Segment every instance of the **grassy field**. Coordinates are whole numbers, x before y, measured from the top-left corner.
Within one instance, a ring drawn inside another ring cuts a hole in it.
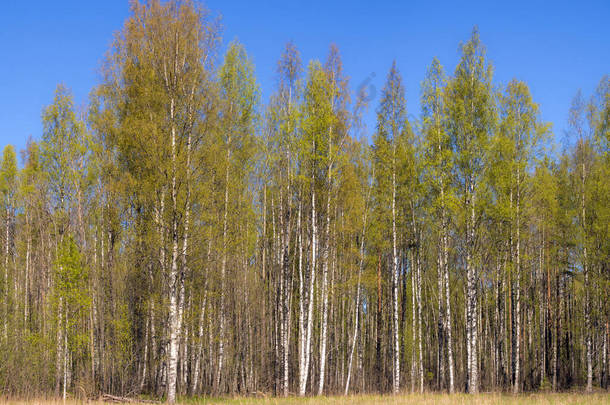
[[[468,404],[501,405],[547,404],[552,405],[583,404],[587,405],[610,404],[610,393],[581,394],[577,393],[539,393],[537,394],[524,394],[516,396],[504,394],[487,394],[471,395],[461,394],[451,395],[436,394],[414,395],[384,396],[368,395],[295,398],[194,398],[182,401],[181,404],[197,405],[211,404],[244,405],[312,405],[316,404],[329,405],[349,404],[360,405],[413,405],[417,404],[430,405]],[[94,401],[85,401],[69,400],[65,402],[58,400],[34,400],[24,401],[8,400],[0,400],[2,404],[27,405],[39,404],[44,405],[109,404],[108,402]]]

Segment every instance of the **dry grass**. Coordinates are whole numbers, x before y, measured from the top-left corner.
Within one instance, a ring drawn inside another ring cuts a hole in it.
[[[576,393],[556,394],[543,394],[521,395],[517,396],[501,394],[484,394],[474,395],[458,394],[452,395],[442,394],[409,395],[389,396],[369,395],[320,397],[302,398],[280,398],[258,399],[253,398],[217,399],[212,399],[189,402],[193,404],[271,405],[312,405],[316,404],[335,405],[345,404],[364,405],[439,405],[468,404],[497,405],[556,404],[560,405],[577,404],[593,405],[604,404],[610,404],[610,393],[585,395]]]
[[[362,405],[447,405],[452,404],[511,405],[541,404],[556,405],[582,404],[587,405],[610,404],[610,393],[583,394],[579,393],[537,393],[535,394],[524,394],[516,396],[505,394],[483,394],[475,395],[457,394],[453,395],[437,394],[385,396],[373,395],[339,396],[296,398],[292,397],[286,398],[246,398],[242,397],[230,398],[196,398],[186,399],[179,403],[194,405],[214,405],[218,404],[237,405],[312,405],[316,404],[333,405],[347,404]],[[69,400],[65,402],[58,400],[31,400],[27,401],[13,400],[0,400],[1,404],[22,405],[65,405],[88,404],[106,405],[110,403],[97,401],[85,401]]]

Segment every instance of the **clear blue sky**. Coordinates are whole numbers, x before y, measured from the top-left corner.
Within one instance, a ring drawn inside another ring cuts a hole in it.
[[[233,1],[210,0],[205,3],[213,12],[222,15],[223,46],[236,37],[243,43],[254,62],[265,102],[274,88],[276,63],[285,43],[292,39],[301,52],[304,62],[314,58],[324,60],[331,42],[337,43],[343,57],[344,67],[354,89],[368,78],[378,91],[367,117],[367,125],[372,129],[379,91],[392,61],[396,59],[406,85],[408,109],[411,114],[419,115],[420,84],[433,57],[437,56],[448,72],[452,72],[458,60],[458,44],[468,38],[473,26],[477,24],[495,69],[495,83],[504,84],[514,77],[529,83],[535,101],[540,104],[543,120],[553,122],[555,135],[562,136],[571,99],[580,87],[587,96],[593,91],[603,74],[610,74],[610,1],[483,1],[479,2],[451,1],[358,2],[354,1]],[[73,90],[77,104],[85,106],[90,89],[98,82],[97,70],[115,31],[119,30],[128,14],[128,0],[85,1],[75,0],[9,2],[4,2],[0,16],[0,49],[3,55],[0,66],[0,147],[11,143],[21,150],[30,134],[37,140],[41,134],[41,110],[50,103],[57,83],[63,82]]]

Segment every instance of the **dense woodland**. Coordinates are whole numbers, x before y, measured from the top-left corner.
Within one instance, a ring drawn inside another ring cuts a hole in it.
[[[610,344],[610,78],[602,77],[595,94],[574,96],[566,134],[553,134],[524,82],[497,83],[477,30],[459,46],[459,64],[447,71],[437,59],[431,60],[418,100],[407,100],[398,66],[392,64],[376,105],[368,105],[366,89],[353,93],[335,45],[321,61],[302,62],[294,44],[288,42],[277,63],[277,87],[268,101],[261,100],[253,65],[243,46],[233,41],[222,56],[220,26],[214,14],[195,2],[152,0],[144,4],[133,1],[130,16],[108,50],[86,108],[77,108],[69,90],[61,84],[42,114],[43,132],[22,151],[20,165],[12,145],[4,149],[0,170],[0,305],[0,385],[3,395],[93,396],[102,393],[164,397],[172,403],[177,396],[211,394],[321,395],[365,392],[589,390],[609,388]],[[367,128],[362,117],[368,107],[376,110],[376,127]],[[421,117],[408,115],[408,105],[421,105]]]

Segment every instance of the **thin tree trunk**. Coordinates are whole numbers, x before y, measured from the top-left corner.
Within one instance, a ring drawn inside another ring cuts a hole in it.
[[[360,254],[358,272],[358,277],[356,294],[355,315],[353,338],[348,361],[347,374],[344,392],[344,396],[348,394],[349,390],[354,352],[358,339],[359,327],[360,309],[361,277],[364,266],[364,244],[367,225],[368,212],[366,204],[369,200],[372,187],[369,188],[365,202],[365,209],[363,223],[363,228],[361,233],[360,248]]]
[[[190,186],[191,152],[191,133],[190,130],[187,137],[186,152],[186,181],[186,189],[183,237],[183,245],[180,254],[182,261],[182,267],[177,281],[179,290],[179,298],[178,317],[179,329],[181,329],[184,321],[185,284],[185,276],[188,272],[188,242],[189,236],[190,214],[191,184]],[[186,380],[186,341],[188,338],[188,330],[182,336],[183,351],[181,368],[182,380],[182,388],[187,387]],[[190,308],[190,300],[189,305]]]
[[[149,340],[150,326],[152,317],[151,312],[151,304],[149,301],[148,308],[148,315],[146,321],[145,333],[144,346],[144,354],[143,358],[141,375],[140,379],[139,390],[143,391],[145,385],[147,372],[147,368],[149,348]]]
[[[63,297],[59,297],[58,314],[57,340],[56,353],[56,396],[59,396],[60,391],[61,379],[60,374],[62,369],[62,365],[63,353],[62,355],[63,347],[63,338],[62,334],[63,330]]]
[[[545,308],[545,300],[546,296],[545,291],[545,278],[544,247],[545,243],[544,234],[544,226],[542,229],[541,242],[539,248],[539,260],[540,282],[540,294],[539,298],[540,302],[540,350],[541,354],[540,367],[541,372],[540,375],[540,382],[539,387],[542,387],[546,380],[547,368],[546,335],[547,317],[548,315]]]
[[[207,301],[207,277],[203,288],[204,290],[204,294],[201,306],[198,324],[197,345],[197,352],[195,356],[195,363],[193,367],[192,373],[191,388],[191,393],[193,394],[197,393],[197,389],[199,382],[200,371],[201,365],[201,360],[203,352],[203,344],[204,324]],[[208,243],[207,264],[211,263],[209,259],[211,250],[211,237]]]
[[[303,375],[305,374],[305,357],[307,348],[306,343],[307,334],[305,328],[306,307],[307,303],[305,295],[305,280],[303,272],[303,238],[301,222],[302,214],[302,202],[300,202],[299,207],[297,223],[298,245],[298,262],[299,284],[299,340],[298,344],[299,348],[299,383],[298,392],[301,397],[305,394],[305,387],[302,386]]]
[[[610,324],[607,320],[605,323],[605,328],[603,333],[602,366],[602,376],[601,387],[607,390],[608,384],[608,380],[609,376],[608,375],[609,371],[608,362],[608,357],[610,328]]]
[[[326,216],[325,237],[325,241],[323,253],[322,272],[322,320],[321,331],[320,354],[320,377],[318,389],[318,395],[322,395],[324,387],[325,372],[327,359],[326,358],[327,335],[328,323],[328,277],[329,255],[331,239],[330,228],[330,206],[332,191],[332,170],[333,166],[332,155],[332,126],[330,126],[328,136],[328,149],[327,188]],[[334,105],[334,102],[330,104]]]
[[[395,394],[399,392],[400,386],[400,348],[398,324],[398,274],[397,241],[396,218],[396,173],[395,150],[395,140],[393,140],[392,197],[392,292],[393,310],[392,314],[393,330],[393,366],[394,370],[393,377],[393,391]]]
[[[382,333],[382,299],[381,276],[381,253],[378,254],[377,279],[377,303],[376,324],[376,328],[375,332],[376,338],[375,354],[377,382],[377,386],[379,390],[382,390],[382,360],[381,355]],[[385,382],[383,385],[385,389]]]
[[[170,404],[176,402],[176,390],[178,357],[181,323],[180,313],[184,302],[180,302],[180,286],[182,277],[178,269],[178,247],[177,188],[176,184],[177,178],[176,167],[177,163],[176,140],[176,130],[174,122],[174,99],[171,99],[170,118],[172,123],[171,130],[172,164],[171,194],[172,204],[172,218],[171,237],[172,241],[171,260],[171,264],[169,278],[169,290],[170,294],[169,313],[169,354],[167,376],[167,399]]]
[[[230,155],[231,157],[230,148],[231,139],[229,135],[227,142],[225,177],[224,209],[223,214],[223,227],[222,250],[221,270],[220,279],[220,311],[219,328],[218,361],[217,371],[214,385],[216,390],[220,389],[221,376],[224,360],[225,328],[225,291],[226,275],[227,253],[228,214],[229,175]]]
[[[350,350],[348,363],[347,370],[347,375],[345,384],[344,395],[348,395],[351,377],[351,373],[354,353],[356,345],[358,339],[359,327],[359,322],[360,292],[361,275],[362,269],[362,264],[363,260],[361,258],[358,275],[357,289],[356,293],[355,312],[354,329],[352,342]],[[361,242],[361,256],[362,258],[362,248],[363,242]]]
[[[450,292],[450,286],[448,262],[448,249],[446,228],[443,226],[443,261],[444,273],[446,308],[446,316],[445,318],[446,322],[447,344],[447,356],[449,371],[449,393],[455,393],[454,384],[454,368],[453,351],[452,332],[451,315]]]
[[[281,390],[283,396],[288,396],[289,382],[289,341],[291,317],[290,305],[292,293],[292,278],[290,262],[291,213],[290,207],[288,206],[285,214],[285,218],[282,218],[282,238],[281,289],[281,300],[280,304],[281,308],[281,350],[282,372]],[[289,205],[291,198],[290,187],[288,184],[286,196],[286,201]]]
[[[417,298],[416,288],[417,282],[416,278],[417,278],[415,267],[415,262],[413,250],[409,250],[410,262],[411,279],[412,309],[412,339],[411,362],[411,393],[415,392],[417,378],[417,368],[418,366],[416,350],[417,346],[417,316],[416,312],[417,304],[416,302]]]
[[[437,319],[437,330],[438,342],[436,363],[437,361],[437,380],[436,384],[438,390],[442,390],[444,385],[445,364],[444,359],[445,335],[444,328],[445,324],[443,307],[444,295],[444,270],[442,260],[442,238],[439,237],[439,247],[437,255],[437,285],[438,297],[437,308],[438,312]]]
[[[584,305],[585,321],[585,333],[586,355],[587,379],[586,392],[592,392],[592,382],[593,376],[592,355],[591,320],[589,273],[588,269],[587,250],[586,212],[585,197],[586,176],[585,155],[585,142],[581,139],[582,156],[581,169],[581,185],[582,189],[581,196],[581,207],[583,243],[583,259],[584,287],[585,301]]]
[[[474,183],[471,175],[467,185],[468,202],[470,213],[470,218],[468,218],[467,235],[466,259],[467,273],[467,300],[466,307],[467,329],[467,347],[468,393],[478,393],[478,362],[477,343],[478,339],[477,310],[477,296],[476,292],[477,286],[473,255],[474,247],[475,206]]]
[[[68,350],[67,327],[67,323],[68,319],[67,314],[67,308],[64,308],[64,317],[65,323],[64,321],[63,346],[63,393],[62,398],[65,403],[67,394],[68,374]]]
[[[320,345],[320,373],[318,389],[318,395],[322,395],[324,387],[326,360],[327,333],[328,325],[328,268],[329,256],[330,234],[330,201],[331,197],[330,182],[327,199],[326,210],[325,243],[323,252],[322,271],[322,313]],[[329,179],[330,181],[330,171],[329,173]]]
[[[520,243],[520,186],[519,182],[520,177],[519,168],[517,168],[516,202],[516,266],[515,289],[515,313],[514,317],[515,323],[515,337],[514,344],[515,348],[514,359],[514,378],[513,393],[517,394],[520,389],[520,360],[521,348],[520,344],[521,338],[521,282]]]
[[[420,393],[423,393],[424,387],[423,357],[422,340],[422,307],[421,284],[421,270],[419,252],[419,248],[417,248],[416,255],[416,262],[417,284],[417,301],[418,333],[419,364],[419,377]]]
[[[313,329],[313,308],[314,300],[313,298],[316,272],[317,246],[317,235],[316,200],[315,191],[312,185],[312,190],[311,203],[312,207],[311,218],[312,233],[311,248],[311,265],[309,281],[309,285],[307,317],[307,325],[305,341],[305,352],[304,365],[301,370],[300,376],[299,393],[301,396],[305,395],[309,369],[311,358],[311,353]]]
[[[5,224],[5,249],[4,272],[4,285],[5,293],[4,304],[5,308],[4,323],[4,338],[6,342],[8,335],[8,329],[9,307],[9,283],[8,279],[9,257],[9,246],[10,242],[9,237],[10,220],[9,209],[9,202],[7,202]]]
[[[560,277],[557,277],[557,271],[558,270],[554,269],[554,276],[556,280],[555,296],[556,310],[553,319],[554,328],[553,343],[553,391],[558,391],[558,381],[559,345],[560,333],[561,307],[561,284]]]

